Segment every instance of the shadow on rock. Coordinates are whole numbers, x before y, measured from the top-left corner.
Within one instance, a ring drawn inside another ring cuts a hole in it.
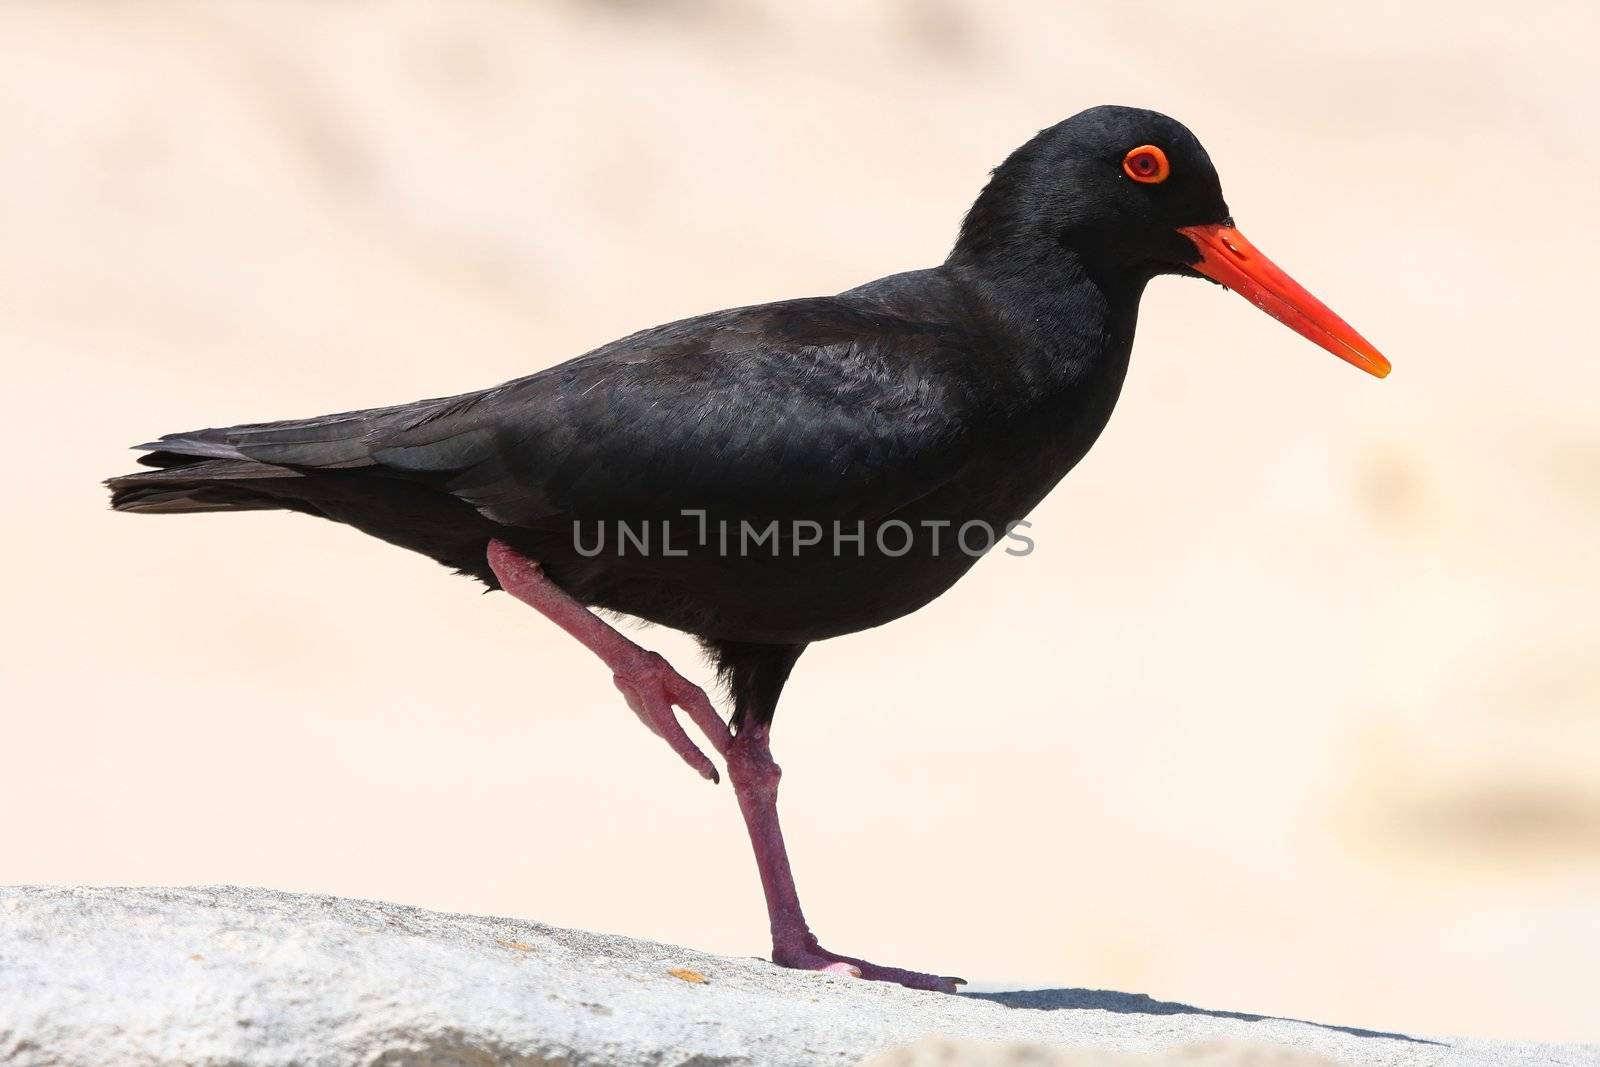
[[[1159,1001],[1147,995],[1103,990],[1059,988],[1005,992],[975,992],[962,994],[968,998],[986,1000],[1010,1008],[1041,1010],[1099,1010],[1121,1014],[1170,1015],[1195,1015],[1239,1020],[1248,1022],[1285,1021],[1366,1038],[1376,1038],[1435,1045],[1444,1043],[1402,1034],[1315,1023],[1299,1020],[1237,1012],[1208,1010],[1180,1003]]]

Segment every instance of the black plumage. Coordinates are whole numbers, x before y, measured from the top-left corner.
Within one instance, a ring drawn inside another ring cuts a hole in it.
[[[488,539],[499,536],[541,562],[558,583],[585,602],[722,642],[801,644],[880,624],[923,605],[960,577],[975,557],[931,546],[891,558],[868,536],[865,555],[808,552],[723,559],[716,551],[582,558],[573,542],[623,521],[653,532],[688,509],[756,528],[803,518],[852,530],[856,521],[986,521],[1000,528],[1023,516],[1083,455],[1105,424],[1125,374],[1140,291],[1159,265],[1123,255],[1073,256],[1071,241],[1117,225],[1068,201],[1042,225],[1036,214],[1058,201],[1061,157],[1086,140],[1119,154],[1129,119],[1187,149],[1200,191],[1195,222],[1227,216],[1203,150],[1176,122],[1152,113],[1101,107],[1044,132],[1006,161],[972,210],[950,261],[938,268],[894,275],[840,294],[716,312],[638,332],[561,365],[481,392],[366,411],[166,435],[140,461],[163,469],[111,479],[114,508],[142,512],[283,508],[329,517],[494,584],[483,557]],[[1128,211],[1155,214],[1137,195]]]
[[[1125,377],[1142,289],[1159,273],[1195,275],[1205,253],[1180,229],[1232,225],[1210,159],[1187,128],[1155,112],[1102,106],[1045,129],[1003,162],[971,209],[945,264],[890,276],[839,294],[720,311],[641,331],[558,366],[477,393],[323,417],[170,434],[144,447],[150,470],[109,480],[115,509],[136,512],[287,509],[332,519],[496,585],[485,551],[496,538],[540,564],[550,579],[581,603],[634,616],[696,635],[711,651],[731,686],[737,729],[769,722],[788,671],[808,643],[885,623],[930,602],[963,575],[978,556],[954,548],[953,529],[977,520],[994,532],[1021,518],[1080,460],[1106,424]],[[711,536],[701,543],[685,531],[764,526],[778,521],[777,550],[730,554]],[[622,522],[643,530],[675,530],[674,555],[610,542],[591,555],[595,534]],[[1139,145],[1160,145],[1171,174],[1157,184],[1136,178],[1123,160]],[[885,551],[872,532],[894,520],[909,526],[916,539],[904,553]],[[827,534],[818,546],[799,544],[793,522],[815,521]],[[832,525],[868,533],[839,551]]]

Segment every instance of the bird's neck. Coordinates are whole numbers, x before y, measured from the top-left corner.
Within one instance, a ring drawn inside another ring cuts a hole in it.
[[[991,430],[1002,442],[1008,458],[1006,486],[1020,494],[1005,505],[1020,514],[1029,509],[1086,454],[1108,423],[1127,373],[1143,279],[1099,279],[1073,257],[1056,254],[1031,263],[1008,256],[998,261],[960,254],[960,248],[944,266],[966,295],[970,311],[994,339],[1003,365],[983,371],[993,382],[989,410],[998,419]]]
[[[1041,391],[1074,393],[1081,403],[1084,390],[1109,389],[1112,402],[1128,366],[1140,297],[1148,278],[1135,275],[1123,276],[1095,270],[1069,250],[1059,247],[970,249],[959,244],[943,267],[966,294],[974,314],[993,332],[1027,378]]]

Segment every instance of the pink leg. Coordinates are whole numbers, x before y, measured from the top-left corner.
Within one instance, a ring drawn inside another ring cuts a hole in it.
[[[820,947],[804,918],[783,840],[776,805],[781,770],[771,757],[768,724],[748,724],[741,729],[726,753],[729,775],[752,841],[769,913],[773,943],[773,961],[781,966],[843,974],[896,983],[912,988],[954,993],[963,980],[883,966],[830,952]]]
[[[674,706],[681,707],[705,734],[718,753],[726,754],[734,738],[702,690],[681,676],[661,656],[632,642],[550,581],[538,563],[498,540],[491,540],[487,553],[488,563],[506,592],[536,609],[595,653],[613,672],[615,683],[636,715],[702,776],[716,783],[720,779],[712,762],[689,738],[675,717]]]

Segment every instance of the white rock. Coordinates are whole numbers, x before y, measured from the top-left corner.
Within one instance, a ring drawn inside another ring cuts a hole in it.
[[[1036,1044],[988,1042],[934,1036],[894,1048],[863,1061],[860,1067],[1339,1067],[1338,1062],[1317,1054],[1281,1046],[1214,1038],[1178,1046],[1162,1052],[1143,1054],[1084,1049],[1060,1049]]]
[[[115,1067],[119,1065],[468,1067],[472,1065],[844,1065],[930,1035],[1106,1052],[1154,1053],[1208,1038],[1208,1042],[1143,1062],[1304,1067],[1308,1052],[1350,1065],[1600,1065],[1600,1048],[1409,1037],[1166,1004],[1135,995],[1076,990],[946,996],[838,977],[784,971],[760,960],[716,957],[686,949],[511,920],[435,913],[397,905],[243,888],[0,888],[0,1062],[11,1067]],[[884,1065],[1122,1063],[1120,1057],[1057,1057],[1057,1051],[927,1040],[878,1061]]]

